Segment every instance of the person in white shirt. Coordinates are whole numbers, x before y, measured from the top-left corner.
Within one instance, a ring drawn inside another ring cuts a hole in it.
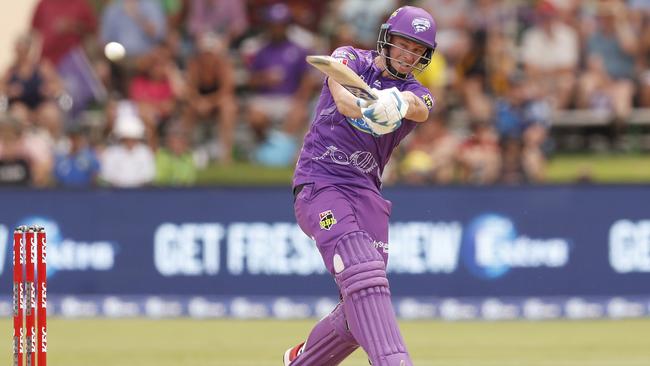
[[[544,0],[538,3],[536,10],[536,24],[523,33],[521,48],[522,58],[526,72],[533,85],[538,85],[542,96],[549,98],[553,106],[557,109],[565,109],[571,104],[576,83],[576,79],[579,56],[579,37],[575,29],[561,21],[558,15],[558,11],[553,3],[548,0]]]
[[[101,164],[100,177],[102,181],[112,187],[127,188],[141,187],[151,183],[155,175],[155,160],[154,155],[150,147],[143,142],[145,134],[145,127],[142,121],[135,115],[125,114],[127,115],[118,115],[113,132],[120,142],[116,144],[108,147],[103,153],[101,157]]]

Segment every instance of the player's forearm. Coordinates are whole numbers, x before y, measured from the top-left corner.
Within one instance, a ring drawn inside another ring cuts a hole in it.
[[[338,83],[330,78],[328,78],[328,85],[332,96],[335,102],[338,112],[347,117],[354,118],[361,118],[362,116],[360,109],[356,103],[356,97],[345,89]]]
[[[405,100],[409,103],[409,107],[407,112],[404,118],[417,122],[423,122],[428,119],[429,111],[427,107],[422,100],[410,91],[406,91],[401,93]]]

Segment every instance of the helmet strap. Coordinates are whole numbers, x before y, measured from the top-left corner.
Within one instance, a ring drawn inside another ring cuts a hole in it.
[[[389,57],[383,56],[384,57],[384,61],[386,65],[386,69],[392,76],[403,80],[407,79],[408,75],[409,74],[404,73],[400,73],[391,65],[391,61]]]

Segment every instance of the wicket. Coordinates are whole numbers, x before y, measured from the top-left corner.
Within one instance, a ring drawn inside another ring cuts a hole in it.
[[[13,366],[23,366],[23,358],[26,358],[26,366],[46,366],[47,338],[46,308],[47,304],[46,297],[47,282],[46,273],[46,236],[44,228],[34,225],[29,227],[25,226],[19,226],[14,230],[13,245]]]

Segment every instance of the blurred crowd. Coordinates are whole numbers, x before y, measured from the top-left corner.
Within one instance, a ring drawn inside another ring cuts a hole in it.
[[[292,166],[324,79],[303,61],[307,54],[327,54],[345,44],[374,50],[380,24],[400,5],[416,5],[431,11],[438,25],[438,46],[431,65],[416,77],[432,91],[437,103],[428,123],[420,125],[396,153],[386,172],[386,182],[414,184],[514,184],[544,182],[546,163],[555,146],[549,130],[558,111],[587,110],[607,117],[601,133],[614,149],[624,143],[630,115],[635,108],[650,107],[650,0],[430,0],[410,1],[388,0],[245,0],[39,0],[28,28],[15,42],[12,62],[0,81],[0,185],[83,187],[102,185],[120,187],[193,185],[200,169],[245,161],[268,166]]]

